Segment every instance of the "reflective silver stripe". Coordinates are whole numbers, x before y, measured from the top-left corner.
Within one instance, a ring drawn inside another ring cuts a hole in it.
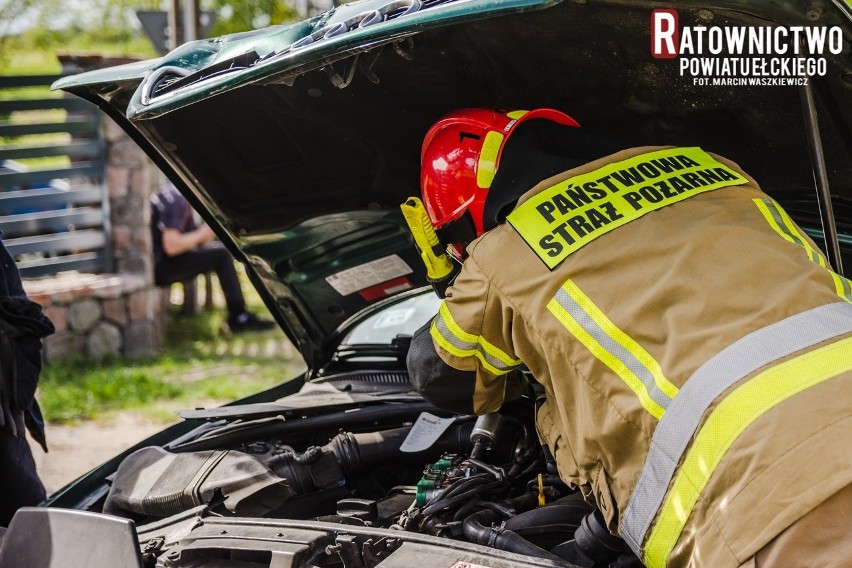
[[[466,352],[467,355],[475,355],[481,358],[487,364],[500,374],[506,373],[518,367],[520,365],[508,365],[503,361],[487,352],[484,347],[479,342],[466,341],[455,335],[449,328],[439,313],[434,319],[435,328],[444,340],[460,351]]]
[[[852,331],[852,303],[832,303],[792,316],[751,333],[724,349],[697,369],[680,390],[656,427],[640,478],[633,491],[620,525],[620,534],[639,558],[643,558],[642,545],[652,521],[661,505],[678,463],[695,432],[706,410],[719,395],[739,380],[768,364],[781,358],[824,341]]]
[[[598,324],[564,289],[560,288],[554,299],[578,324],[586,332],[608,352],[626,366],[644,385],[650,398],[665,410],[672,400],[668,395],[658,388],[653,374],[636,356],[615,340],[604,330]]]
[[[470,341],[466,341],[458,337],[452,333],[443,319],[440,314],[435,317],[434,322],[437,329],[442,337],[448,342],[458,349],[465,351],[472,351],[476,349],[478,343]]]

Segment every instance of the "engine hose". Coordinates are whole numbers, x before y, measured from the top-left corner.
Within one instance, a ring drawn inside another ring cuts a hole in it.
[[[473,427],[472,421],[453,424],[434,444],[420,452],[401,452],[400,448],[412,427],[406,427],[374,432],[354,434],[349,432],[340,433],[323,447],[313,446],[300,454],[288,448],[266,463],[278,475],[289,480],[291,486],[299,495],[315,490],[338,486],[352,473],[384,461],[390,458],[396,463],[405,462],[420,464],[433,459],[449,451],[463,450],[471,446],[470,433]]]
[[[475,458],[471,457],[468,462],[475,466],[479,469],[487,472],[494,476],[498,480],[502,480],[505,476],[505,472],[501,468],[489,465]]]
[[[481,492],[484,486],[494,482],[488,478],[480,478],[470,479],[468,483],[460,484],[455,487],[444,495],[434,499],[435,502],[440,501],[444,501],[458,496],[459,495],[468,495],[472,492]]]
[[[434,497],[435,501],[448,498],[458,494],[463,491],[467,491],[471,487],[489,482],[490,478],[485,474],[480,474],[457,480],[451,484],[440,493]]]
[[[420,463],[449,452],[465,451],[471,447],[470,434],[473,428],[473,422],[469,421],[454,424],[436,441],[427,449],[417,452],[400,452],[400,448],[412,428],[406,427],[374,432],[353,434],[348,432],[337,434],[322,450],[333,453],[347,475],[356,470],[385,460],[392,455],[397,460]]]
[[[299,454],[293,451],[285,452],[288,455],[297,463],[303,465],[309,465],[319,460],[322,454],[322,450],[317,447],[309,447],[303,454]]]
[[[512,416],[508,415],[504,415],[503,418],[504,421],[509,422],[515,425],[521,429],[523,437],[523,447],[528,450],[533,444],[534,440],[531,432],[529,428],[523,422]]]
[[[589,558],[598,562],[611,560],[615,558],[621,553],[627,551],[627,546],[622,539],[610,533],[603,515],[600,510],[595,509],[584,517],[574,534],[574,540],[582,552]]]
[[[518,514],[515,510],[504,504],[496,502],[482,502],[481,506],[488,508],[496,512],[503,517],[507,518],[511,518]]]
[[[481,469],[486,470],[482,473],[478,473],[466,478],[456,480],[442,490],[430,500],[429,504],[447,499],[469,489],[469,486],[479,485],[488,482],[491,476],[502,482],[502,470],[495,468],[477,460],[470,459],[470,463],[476,465]]]
[[[540,452],[531,463],[522,471],[518,475],[518,473],[511,472],[510,477],[525,477],[529,475],[536,470],[543,470],[545,466],[544,460],[544,456]],[[512,468],[514,471],[514,466]]]
[[[499,519],[499,513],[490,509],[485,509],[467,517],[462,526],[464,535],[469,541],[498,549],[541,558],[563,565],[567,564],[563,559],[531,543],[512,531],[499,528],[491,528],[491,524]],[[521,508],[527,509],[535,505],[538,497],[530,493],[507,501],[511,507],[517,509]]]
[[[456,504],[467,500],[484,492],[503,487],[506,482],[505,474],[502,469],[491,466],[472,458],[468,461],[484,472],[469,478],[458,480],[447,487],[429,501],[422,511],[424,515],[429,515]],[[491,476],[496,481],[488,481]]]
[[[457,510],[453,516],[453,521],[458,522],[467,517],[473,509],[477,507],[480,503],[476,499],[471,499]]]
[[[463,502],[471,498],[480,493],[503,487],[503,482],[491,482],[447,498],[436,502],[432,502],[423,509],[422,514],[427,515],[435,513],[445,508],[450,507],[460,502]]]

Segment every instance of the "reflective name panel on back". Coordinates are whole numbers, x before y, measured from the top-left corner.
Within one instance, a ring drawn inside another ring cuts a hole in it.
[[[594,171],[567,179],[533,196],[519,206],[507,217],[508,221],[543,262],[552,270],[569,255],[597,238],[646,214],[701,193],[725,187],[744,184],[749,181],[736,171],[716,160],[698,147],[668,149],[644,154],[625,160],[609,164]]]

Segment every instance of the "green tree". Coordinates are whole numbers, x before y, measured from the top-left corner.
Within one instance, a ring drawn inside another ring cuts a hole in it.
[[[0,0],[0,67],[3,67],[8,59],[11,46],[16,35],[19,27],[25,25],[24,20],[34,15],[36,7],[40,4],[40,0]]]
[[[52,72],[59,67],[55,57],[58,51],[85,51],[103,54],[142,57],[156,57],[155,50],[142,30],[135,14],[136,10],[163,10],[167,8],[166,0],[0,0],[0,72]],[[294,20],[299,18],[291,0],[201,0],[200,9],[216,13],[216,21],[210,33],[214,36],[240,32]]]
[[[210,9],[218,15],[210,35],[216,36],[246,31],[269,25],[274,25],[284,23],[298,19],[299,15],[291,3],[284,0],[210,0]]]
[[[42,53],[45,59],[51,60],[45,67],[55,64],[55,54],[60,51],[86,51],[117,55],[148,57],[156,55],[141,29],[135,14],[135,9],[159,9],[161,0],[80,0],[76,1],[58,0],[0,0],[0,69],[19,67],[19,59],[33,60],[37,53]]]

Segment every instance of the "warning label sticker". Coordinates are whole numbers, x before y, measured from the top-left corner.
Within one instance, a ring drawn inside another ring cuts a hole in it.
[[[422,412],[399,449],[403,452],[418,452],[429,448],[437,441],[450,425],[454,422],[454,418],[442,418],[427,412]]]
[[[396,255],[391,255],[351,268],[326,277],[326,281],[340,294],[344,296],[355,293],[380,283],[388,281],[413,272],[403,259]]]

